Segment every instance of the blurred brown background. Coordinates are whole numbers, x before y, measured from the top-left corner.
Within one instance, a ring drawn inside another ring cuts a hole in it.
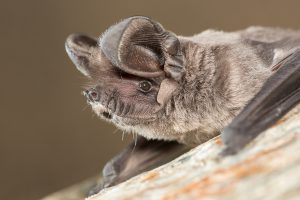
[[[0,199],[23,200],[38,199],[47,194],[99,173],[104,163],[132,139],[128,134],[126,141],[122,142],[120,132],[114,133],[114,127],[97,119],[86,106],[85,99],[80,93],[80,87],[84,80],[69,60],[64,49],[64,41],[68,34],[75,32],[85,32],[98,37],[106,28],[123,18],[134,15],[143,15],[150,16],[160,22],[168,29],[183,35],[190,35],[209,28],[215,28],[229,30],[239,29],[252,25],[277,26],[295,28],[300,28],[300,2],[296,0],[292,1],[257,0],[239,1],[198,0],[182,1],[167,0],[161,1],[124,0],[120,1],[112,0],[108,1],[92,0],[87,1],[65,0],[36,0],[18,1],[14,0],[6,1],[2,0],[0,6],[0,49],[1,53],[0,82],[1,95],[0,102],[1,109],[0,122]]]

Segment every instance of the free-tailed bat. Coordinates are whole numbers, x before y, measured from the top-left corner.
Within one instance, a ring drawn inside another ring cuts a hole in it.
[[[68,54],[78,70],[88,78],[88,83],[84,93],[93,110],[102,118],[113,123],[122,130],[139,134],[136,144],[131,144],[104,167],[102,181],[97,190],[114,185],[125,180],[162,162],[163,158],[167,157],[171,158],[185,151],[186,146],[190,147],[203,143],[220,133],[227,148],[224,152],[229,153],[236,153],[261,132],[274,123],[300,101],[300,32],[275,28],[251,27],[244,30],[233,32],[225,32],[213,30],[208,30],[190,37],[179,36],[163,28],[161,24],[147,17],[135,16],[126,19],[112,26],[100,38],[95,38],[81,34],[73,34],[68,37],[65,45]]]

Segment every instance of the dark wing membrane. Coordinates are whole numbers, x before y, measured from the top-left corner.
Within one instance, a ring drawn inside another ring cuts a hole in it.
[[[101,190],[108,187],[113,186],[126,180],[145,171],[150,170],[167,162],[168,162],[190,149],[186,146],[178,143],[174,141],[170,141],[148,140],[142,137],[143,136],[138,136],[137,141],[132,143],[125,149],[106,164],[103,170],[103,176],[98,185],[94,189],[90,191],[89,196],[97,193]]]
[[[298,103],[300,102],[300,50],[297,50],[281,62],[279,68],[265,83],[262,88],[234,120],[226,127],[221,135],[227,148],[224,152],[226,154],[232,154],[237,152],[262,132],[272,125]]]

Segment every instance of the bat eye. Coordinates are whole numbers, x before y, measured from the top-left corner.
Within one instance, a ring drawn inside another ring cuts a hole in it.
[[[139,87],[142,92],[149,92],[151,90],[152,86],[152,84],[148,81],[142,81],[139,83]]]

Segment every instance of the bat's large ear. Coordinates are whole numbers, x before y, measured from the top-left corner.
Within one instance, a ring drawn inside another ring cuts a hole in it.
[[[92,74],[96,71],[95,66],[92,62],[93,62],[92,54],[96,51],[100,52],[98,48],[97,41],[95,38],[85,35],[76,33],[69,36],[68,37],[66,41],[65,46],[67,52],[70,58],[73,62],[78,70],[83,74],[86,76],[91,77]]]
[[[180,80],[184,70],[183,64],[184,62],[180,43],[175,34],[167,31],[158,23],[146,17],[137,16],[135,17],[128,18],[109,28],[107,32],[100,38],[100,47],[108,59],[117,67],[130,74],[148,78],[161,76],[166,74],[168,76],[176,80]]]

